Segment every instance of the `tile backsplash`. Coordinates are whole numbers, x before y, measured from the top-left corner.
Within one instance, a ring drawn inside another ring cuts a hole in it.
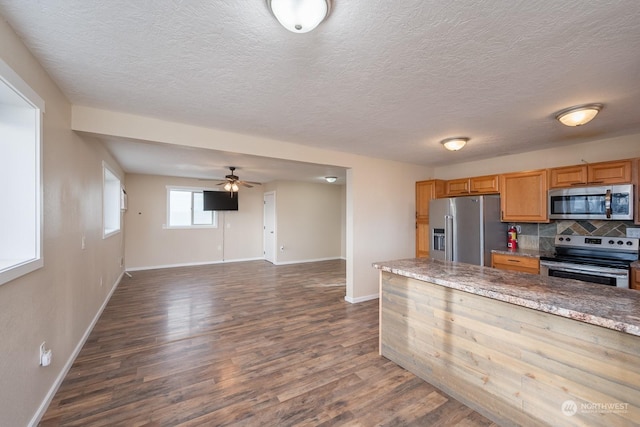
[[[634,227],[633,221],[614,221],[592,220],[563,220],[549,223],[532,224],[530,223],[516,223],[520,228],[520,232],[518,235],[518,247],[524,249],[531,249],[543,251],[554,251],[554,238],[557,234],[572,235],[591,235],[596,236],[619,237],[626,236],[626,227]]]

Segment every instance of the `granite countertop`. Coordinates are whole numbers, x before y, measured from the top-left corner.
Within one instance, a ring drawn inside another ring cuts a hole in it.
[[[640,336],[640,291],[610,287],[573,280],[502,270],[462,263],[442,261],[423,258],[407,259],[374,263],[374,267],[387,272],[424,281],[556,315],[638,336]]]
[[[630,264],[631,268],[633,268],[640,269],[640,261],[636,261]]]

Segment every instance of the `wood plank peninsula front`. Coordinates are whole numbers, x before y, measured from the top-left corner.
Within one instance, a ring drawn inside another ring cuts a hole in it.
[[[501,425],[548,426],[632,426],[640,419],[640,292],[569,280],[494,269],[460,263],[423,259],[407,259],[373,264],[380,270],[380,354],[408,370]]]

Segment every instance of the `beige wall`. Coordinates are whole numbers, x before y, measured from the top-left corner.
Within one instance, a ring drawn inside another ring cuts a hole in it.
[[[90,138],[82,138],[70,130],[71,106],[43,69],[4,21],[0,19],[0,57],[45,101],[46,109],[43,119],[44,244],[43,249],[44,267],[0,286],[0,426],[25,426],[35,419],[56,383],[65,372],[72,357],[123,271],[120,265],[123,249],[122,233],[102,240],[102,161],[106,160],[112,168],[123,177],[122,171],[100,144]],[[53,361],[49,367],[39,367],[39,346],[44,340],[53,351]],[[86,238],[86,249],[81,249],[82,235]]]
[[[276,255],[276,264],[283,264],[316,260],[340,258],[342,253],[341,241],[343,228],[342,221],[345,208],[343,201],[343,186],[337,185],[307,183],[301,182],[281,181],[269,184],[270,190],[276,193],[277,248]],[[283,252],[279,249],[284,246]]]
[[[451,179],[491,174],[549,168],[563,166],[576,165],[584,162],[593,163],[604,161],[640,157],[640,134],[599,140],[585,143],[512,155],[498,157],[490,159],[435,168],[432,176],[424,179],[435,177],[441,179]]]
[[[263,193],[261,187],[242,188],[239,198],[239,211],[218,212],[218,228],[170,229],[166,228],[167,218],[167,186],[190,187],[207,187],[207,182],[194,179],[134,174],[128,174],[126,187],[129,206],[124,216],[125,222],[125,256],[127,270],[201,264],[262,258],[262,235]]]
[[[376,261],[410,257],[415,253],[415,208],[414,191],[415,181],[434,175],[431,167],[389,161],[340,152],[304,146],[288,142],[194,126],[174,122],[74,105],[72,116],[72,128],[80,132],[114,136],[203,148],[343,167],[348,169],[346,196],[346,236],[347,282],[346,299],[355,302],[378,296],[378,273],[371,265]]]

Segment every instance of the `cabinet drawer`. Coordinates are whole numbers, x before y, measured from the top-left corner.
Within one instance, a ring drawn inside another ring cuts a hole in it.
[[[524,272],[535,274],[539,274],[539,260],[536,258],[514,255],[498,254],[493,253],[492,256],[492,267],[499,269]]]

